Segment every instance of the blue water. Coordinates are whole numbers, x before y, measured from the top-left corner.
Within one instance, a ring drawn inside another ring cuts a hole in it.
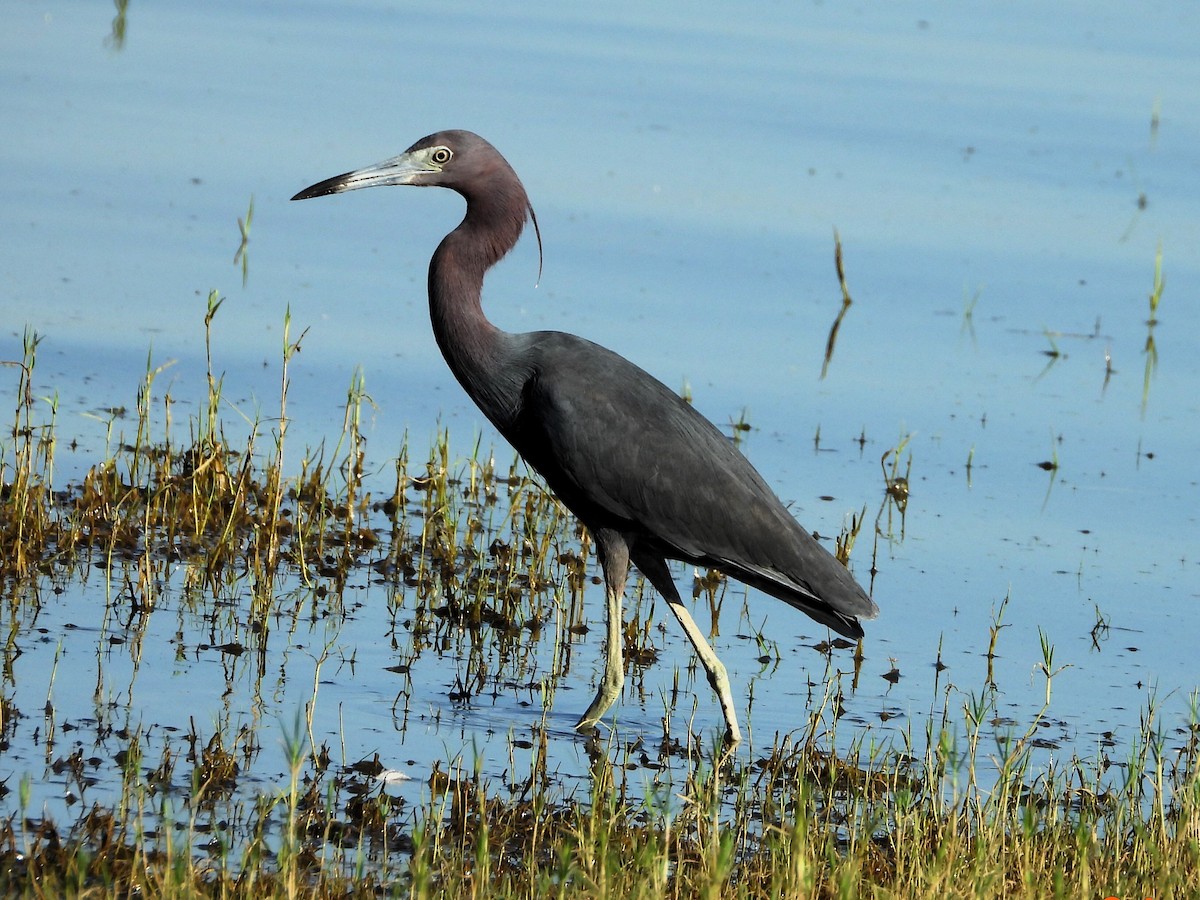
[[[182,422],[204,397],[204,300],[213,288],[227,298],[213,326],[217,368],[226,375],[231,432],[277,413],[285,310],[303,347],[290,368],[291,460],[339,434],[346,389],[358,368],[373,399],[368,451],[383,480],[407,432],[418,456],[441,422],[466,454],[478,437],[510,456],[446,371],[431,338],[423,290],[428,254],[462,213],[461,200],[444,191],[370,191],[291,205],[287,198],[312,182],[389,156],[440,127],[468,127],[491,139],[524,178],[546,243],[543,275],[528,237],[488,280],[488,312],[502,328],[570,330],[608,345],[691,395],[714,421],[749,420],[744,449],[807,525],[828,536],[865,506],[869,520],[853,560],[864,579],[876,546],[878,620],[869,624],[865,666],[847,721],[863,728],[885,710],[918,732],[927,709],[983,690],[989,625],[1007,595],[996,673],[1002,711],[1024,726],[1044,699],[1039,628],[1056,647],[1053,704],[1065,752],[1092,754],[1103,731],[1130,738],[1151,695],[1164,702],[1163,722],[1180,725],[1197,682],[1198,529],[1200,208],[1197,204],[1200,11],[1188,3],[1124,4],[936,6],[777,5],[732,13],[727,4],[614,4],[594,8],[466,3],[439,10],[416,4],[131,6],[123,45],[113,44],[111,7],[51,1],[9,8],[0,42],[0,359],[18,359],[25,326],[44,336],[34,387],[60,400],[59,476],[75,478],[105,452],[104,408],[132,405],[150,359]],[[60,718],[89,718],[98,676],[130,719],[176,729],[238,715],[276,729],[311,695],[316,657],[295,648],[261,697],[211,655],[172,663],[176,619],[160,615],[137,679],[100,630],[103,581],[53,600],[2,687],[20,709],[42,708],[59,639],[65,649],[53,690]],[[377,640],[387,619],[382,589],[365,586],[356,613],[335,635],[297,638],[304,645],[333,641],[357,666],[323,665],[318,720],[351,761],[377,751],[423,778],[435,761],[481,749],[491,774],[507,767],[509,727],[524,733],[541,719],[540,698],[463,710],[446,700],[456,663],[428,670],[419,685],[420,726],[399,730],[392,714],[394,656]],[[718,644],[741,704],[754,686],[753,732],[768,736],[800,725],[796,706],[825,675],[825,659],[808,648],[825,635],[803,616],[756,596],[728,601]],[[553,703],[554,757],[567,773],[585,768],[567,727],[590,696],[601,644],[594,627]],[[667,622],[664,657],[616,710],[624,729],[656,731],[673,673],[691,660]],[[880,455],[908,435],[913,472],[904,530],[876,542],[869,532],[885,495]],[[832,260],[837,227],[853,299],[827,378],[819,378],[826,336],[841,301]],[[1159,360],[1146,389],[1143,377],[1155,254],[1161,246],[1166,284],[1154,334]],[[0,766],[0,779],[44,774],[26,722]],[[782,661],[762,672],[750,632],[766,625]],[[254,202],[247,283],[233,259],[250,199]],[[715,727],[717,709],[702,680],[693,684],[698,727]],[[0,401],[15,405],[15,370],[3,370]],[[1111,625],[1098,650],[1091,638],[1099,614]],[[893,687],[881,678],[896,661],[903,678]],[[933,680],[939,645],[949,672]],[[51,777],[42,803],[60,802]]]

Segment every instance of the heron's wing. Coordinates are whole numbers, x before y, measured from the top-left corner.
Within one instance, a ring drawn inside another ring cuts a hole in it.
[[[525,458],[584,523],[594,527],[606,525],[640,535],[662,549],[665,555],[715,566],[778,596],[790,591],[830,606],[845,616],[871,616],[876,609],[846,570],[797,523],[763,479],[727,437],[661,382],[613,352],[573,336],[543,333],[514,434],[508,435]]]

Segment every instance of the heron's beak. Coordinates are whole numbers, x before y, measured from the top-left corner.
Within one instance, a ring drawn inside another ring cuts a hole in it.
[[[375,186],[420,184],[420,176],[441,172],[441,168],[428,159],[426,152],[409,152],[373,165],[321,181],[297,193],[291,200],[300,200]]]

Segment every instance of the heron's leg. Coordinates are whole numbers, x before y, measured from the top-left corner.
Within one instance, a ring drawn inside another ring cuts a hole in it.
[[[575,726],[579,730],[592,729],[620,695],[624,678],[623,653],[623,596],[629,569],[628,549],[624,539],[614,532],[594,532],[595,541],[604,576],[606,596],[606,638],[605,667],[596,696]]]
[[[721,707],[726,727],[726,743],[732,747],[741,741],[741,734],[736,715],[729,681],[726,669],[717,656],[681,599],[665,561],[660,555],[634,553],[632,561],[663,597],[683,628],[704,668],[709,682],[717,697]]]

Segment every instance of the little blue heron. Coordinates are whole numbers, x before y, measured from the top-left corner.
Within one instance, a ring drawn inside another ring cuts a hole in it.
[[[682,601],[666,562],[670,559],[715,569],[783,601],[843,635],[859,639],[863,634],[858,618],[874,618],[879,609],[844,566],[799,525],[755,469],[726,436],[659,380],[610,350],[574,335],[552,331],[511,334],[494,327],[481,308],[482,286],[486,272],[516,245],[528,217],[539,231],[527,193],[514,170],[492,145],[468,131],[450,130],[424,137],[398,157],[317,183],[293,196],[297,200],[382,185],[438,186],[453,189],[466,199],[465,218],[439,244],[429,266],[428,290],[433,332],[451,371],[485,415],[589,531],[596,545],[606,589],[606,659],[598,693],[575,727],[591,730],[619,696],[623,682],[622,603],[630,565],[635,565],[663,597],[689,637],[721,705],[729,745],[741,738],[726,671]]]

